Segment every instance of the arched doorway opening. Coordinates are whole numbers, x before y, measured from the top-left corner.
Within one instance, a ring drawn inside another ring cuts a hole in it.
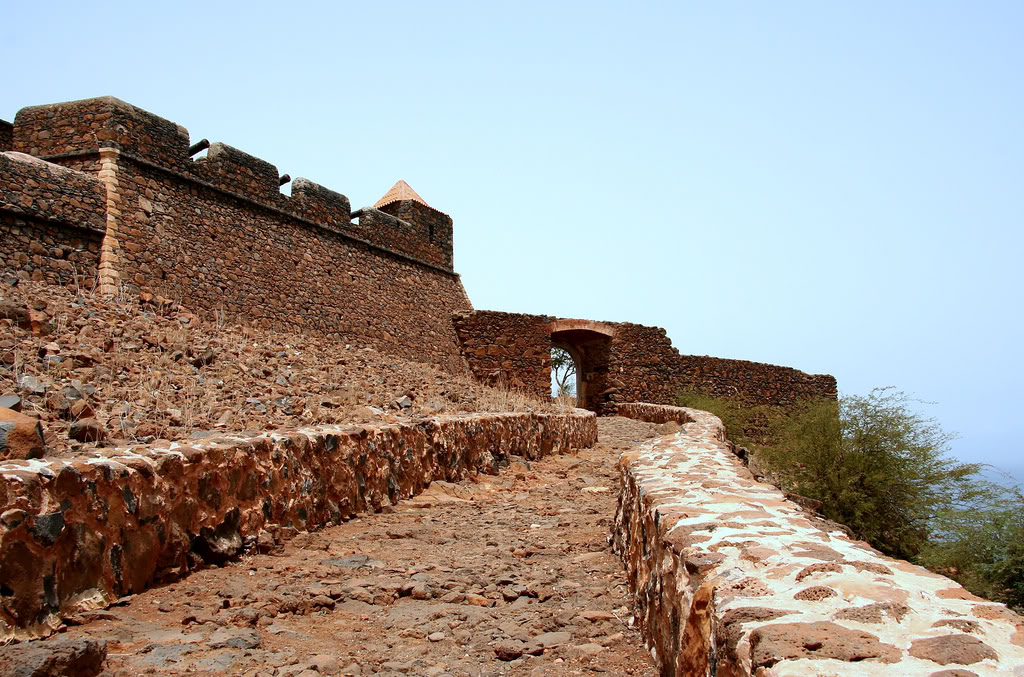
[[[566,404],[576,405],[577,394],[581,391],[579,379],[582,372],[580,356],[570,345],[562,344],[552,341],[551,356],[551,372],[552,398]]]
[[[615,327],[601,323],[580,320],[555,320],[550,327],[551,348],[564,350],[572,359],[575,370],[575,388],[576,406],[599,412],[601,394],[607,387],[608,370],[611,341],[615,334]]]

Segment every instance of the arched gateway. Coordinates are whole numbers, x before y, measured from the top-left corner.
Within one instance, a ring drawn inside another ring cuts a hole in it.
[[[576,363],[576,388],[577,406],[596,411],[600,403],[599,396],[607,386],[606,381],[609,370],[611,342],[617,332],[613,325],[585,320],[559,319],[551,322],[548,329],[552,347],[557,347],[566,350]]]
[[[675,404],[680,391],[703,392],[722,397],[736,397],[753,404],[787,406],[812,397],[836,397],[835,379],[827,375],[811,375],[786,367],[703,356],[681,355],[661,328],[629,323],[612,323],[493,311],[470,311],[452,317],[463,357],[474,375],[483,382],[503,384],[545,399],[551,396],[551,352],[554,347],[565,348],[577,365],[577,406],[595,411],[600,415],[614,414],[622,402]]]

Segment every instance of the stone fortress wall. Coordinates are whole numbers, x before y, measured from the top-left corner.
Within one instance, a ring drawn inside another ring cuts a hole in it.
[[[30,272],[35,279],[63,285],[75,283],[87,286],[96,279],[101,245],[105,232],[106,191],[96,177],[16,153],[0,153],[0,241],[0,263],[6,270]]]
[[[550,392],[550,347],[554,345],[566,348],[579,364],[578,405],[605,414],[613,414],[622,402],[639,402],[672,405],[682,390],[740,399],[751,404],[790,406],[801,400],[837,397],[837,383],[831,375],[810,375],[789,367],[712,357],[683,355],[673,346],[664,329],[629,323],[608,323],[554,318],[550,316],[482,311],[473,311],[456,316],[455,327],[465,356],[476,378],[492,382],[503,381],[543,397]]]
[[[210,145],[206,157],[191,159],[189,134],[183,127],[111,97],[94,99],[22,109],[14,118],[12,149],[78,172],[50,185],[58,193],[89,182],[101,184],[105,200],[80,204],[79,214],[51,213],[54,203],[10,171],[23,165],[8,152],[0,169],[0,213],[10,214],[9,205],[25,205],[34,215],[78,236],[84,222],[104,234],[101,257],[78,270],[80,276],[91,277],[97,267],[100,286],[112,293],[125,286],[185,302],[190,308],[290,330],[312,331],[403,357],[431,362],[455,372],[464,369],[449,317],[472,307],[452,263],[452,219],[428,206],[401,201],[362,210],[354,223],[347,197],[308,180],[295,179],[290,197],[281,192],[277,167],[220,142]],[[4,262],[23,275],[51,277],[43,261]],[[38,240],[35,249],[63,249],[66,242],[36,228],[26,238]]]

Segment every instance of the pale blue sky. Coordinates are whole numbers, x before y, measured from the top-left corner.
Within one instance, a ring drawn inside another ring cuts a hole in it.
[[[770,362],[837,376],[841,391],[860,394],[889,383],[936,404],[922,409],[962,436],[954,448],[959,457],[1017,468],[1021,477],[1022,279],[1024,7],[1020,2],[857,2],[645,3],[173,3],[173,10],[154,9],[157,3],[6,3],[0,8],[1,118],[10,120],[21,106],[110,94],[185,125],[194,139],[221,140],[350,196],[354,207],[371,204],[400,177],[455,220],[456,264],[475,307],[662,325],[682,352]]]

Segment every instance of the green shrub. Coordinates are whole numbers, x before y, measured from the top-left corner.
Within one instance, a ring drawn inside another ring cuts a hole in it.
[[[745,446],[752,442],[745,432],[750,423],[753,413],[750,409],[739,402],[692,392],[682,392],[677,395],[677,401],[680,406],[711,412],[722,420],[730,440],[738,445]]]
[[[708,411],[719,417],[722,421],[730,441],[737,445],[754,449],[766,446],[776,439],[778,431],[788,419],[789,412],[781,407],[765,405],[751,405],[739,400],[727,399],[694,392],[685,391],[677,394],[677,401],[680,406]]]

